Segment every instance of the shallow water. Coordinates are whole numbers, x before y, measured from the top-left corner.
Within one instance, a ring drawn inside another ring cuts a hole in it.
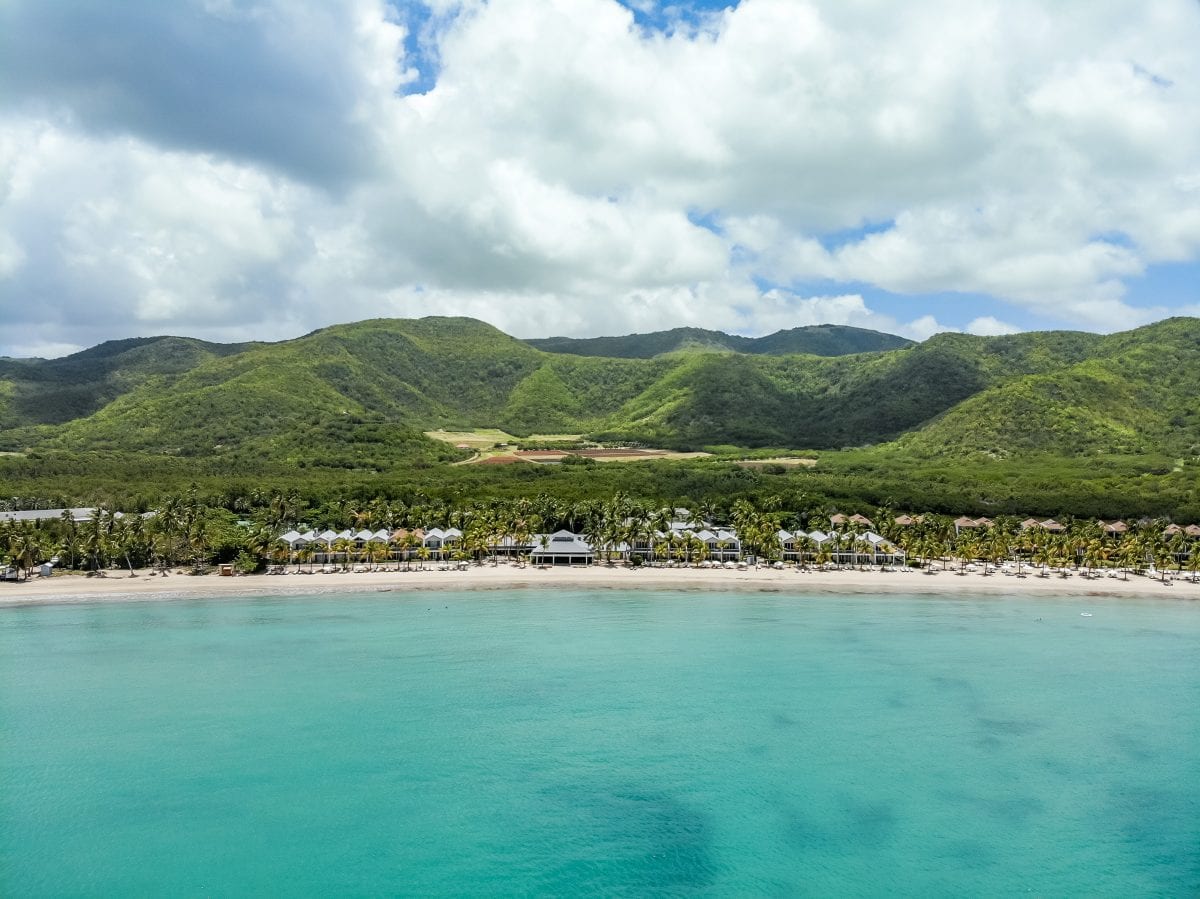
[[[1200,895],[1200,605],[1180,601],[684,594],[512,591],[195,600],[0,609],[0,895],[146,895],[331,894],[675,896],[922,895]]]

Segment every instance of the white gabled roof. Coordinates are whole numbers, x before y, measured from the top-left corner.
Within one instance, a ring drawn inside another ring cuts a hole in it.
[[[592,555],[593,551],[590,545],[580,536],[566,530],[560,530],[548,535],[535,535],[533,542],[535,547],[530,555]],[[547,546],[543,549],[541,541],[542,536],[548,536]]]

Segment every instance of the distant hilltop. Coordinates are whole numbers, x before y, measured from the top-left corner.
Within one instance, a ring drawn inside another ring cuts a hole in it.
[[[651,358],[668,353],[692,350],[734,352],[755,355],[808,354],[827,357],[897,349],[911,345],[913,340],[872,330],[847,326],[824,324],[781,330],[766,336],[755,338],[727,334],[723,332],[687,327],[649,333],[620,336],[585,338],[552,337],[526,340],[528,344],[544,351],[577,355],[617,358]]]

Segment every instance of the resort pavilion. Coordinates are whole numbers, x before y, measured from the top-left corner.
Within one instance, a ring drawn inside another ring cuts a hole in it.
[[[590,565],[594,560],[594,554],[591,546],[579,536],[567,530],[562,530],[549,534],[535,535],[534,547],[530,555],[531,563],[539,565]]]

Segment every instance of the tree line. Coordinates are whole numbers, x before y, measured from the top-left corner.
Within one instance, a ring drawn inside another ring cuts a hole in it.
[[[870,510],[871,527],[830,523],[839,508],[801,493],[767,495],[760,503],[738,498],[727,504],[707,501],[681,511],[674,503],[648,501],[619,491],[603,499],[564,500],[547,493],[515,498],[457,501],[416,493],[403,500],[374,496],[362,502],[343,497],[311,505],[297,492],[249,492],[221,502],[193,487],[168,497],[151,515],[125,514],[100,506],[88,520],[76,521],[68,509],[57,518],[0,522],[0,561],[28,575],[37,564],[56,558],[56,568],[101,574],[121,568],[131,574],[140,569],[203,571],[215,563],[231,563],[245,573],[298,559],[278,537],[288,529],[403,531],[396,546],[363,545],[346,540],[332,551],[370,565],[422,552],[412,532],[421,528],[457,528],[463,535],[454,552],[462,559],[492,558],[505,544],[528,545],[533,536],[564,529],[583,536],[602,559],[622,544],[648,547],[646,561],[669,559],[690,563],[705,559],[710,549],[692,533],[672,532],[671,523],[685,516],[696,531],[708,524],[735,530],[742,554],[771,562],[785,556],[780,531],[793,533],[802,563],[838,563],[871,555],[865,532],[872,530],[903,550],[911,563],[948,565],[1013,560],[1039,568],[1186,568],[1194,572],[1200,561],[1200,540],[1181,532],[1167,535],[1167,521],[1146,518],[1121,535],[1107,534],[1095,519],[1065,519],[1062,533],[1023,528],[1017,516],[999,516],[989,527],[957,530],[949,516],[925,513],[908,525],[897,524],[897,510],[883,505]],[[830,536],[829,541],[813,542],[805,535],[818,529]]]

